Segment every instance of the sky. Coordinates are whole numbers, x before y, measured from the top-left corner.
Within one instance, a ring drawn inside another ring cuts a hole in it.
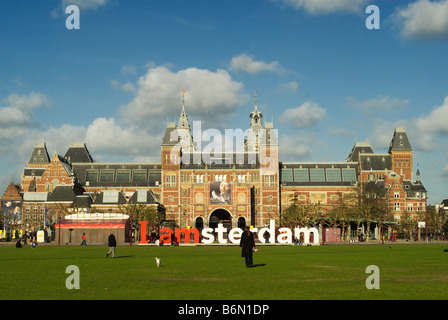
[[[266,122],[272,121],[278,130],[281,161],[312,162],[345,161],[355,142],[369,142],[376,153],[386,153],[396,127],[405,127],[413,150],[414,174],[418,168],[429,196],[428,203],[434,204],[448,198],[448,0],[390,1],[386,0],[75,0],[0,0],[0,193],[12,181],[18,183],[36,142],[45,142],[51,157],[56,152],[63,156],[71,143],[85,143],[96,162],[160,162],[160,144],[168,121],[175,122],[184,104],[191,124],[200,120],[202,128],[247,130],[255,101]],[[76,21],[73,11],[65,11],[70,4],[79,7],[79,29],[66,28]],[[366,22],[377,23],[377,28],[367,28]],[[376,5],[377,11],[368,10],[369,5]]]

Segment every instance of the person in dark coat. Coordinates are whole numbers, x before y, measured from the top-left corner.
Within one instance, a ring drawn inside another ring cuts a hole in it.
[[[112,253],[112,258],[115,258],[115,254],[116,240],[114,233],[113,232],[109,235],[108,240],[109,252],[107,253],[106,258]]]
[[[242,249],[241,257],[245,258],[246,267],[252,267],[253,265],[253,250],[255,247],[255,242],[253,233],[250,230],[249,226],[246,226],[245,230],[241,236],[240,242],[240,246]]]

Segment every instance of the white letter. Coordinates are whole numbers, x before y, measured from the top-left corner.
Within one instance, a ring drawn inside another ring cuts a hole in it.
[[[239,244],[240,239],[243,232],[243,230],[239,228],[235,228],[231,229],[228,236],[231,243],[235,244]]]
[[[277,231],[279,231],[279,236],[278,234],[277,241],[280,243],[292,243],[292,233],[290,229],[288,228],[281,228]]]
[[[73,265],[69,265],[66,269],[65,273],[68,273],[66,274],[73,272],[66,280],[66,288],[70,290],[73,289],[80,289],[79,269],[77,266]]]
[[[212,235],[213,229],[211,228],[204,228],[202,231],[202,237],[203,235],[202,243],[207,244],[209,244],[213,243],[215,239],[213,233]]]
[[[80,14],[79,7],[75,5],[70,5],[66,7],[65,13],[72,13],[71,15],[67,17],[66,22],[66,28],[70,30],[73,29],[80,29]]]
[[[374,265],[369,265],[366,269],[366,273],[372,273],[371,275],[367,277],[365,284],[367,289],[380,289],[380,278],[379,280],[380,272],[378,266]]]
[[[227,243],[227,240],[223,238],[223,233],[227,231],[227,228],[223,228],[223,224],[219,223],[218,226],[218,228],[215,228],[215,232],[219,233],[218,234],[218,242],[222,244]]]
[[[369,13],[373,12],[366,20],[365,22],[366,28],[370,30],[375,29],[380,29],[380,11],[377,5],[369,5],[366,9],[365,13]]]
[[[275,243],[275,221],[276,220],[272,219],[270,221],[270,227],[268,228],[265,227],[261,229],[260,230],[258,233],[258,239],[264,239],[260,241],[265,241],[264,234],[264,232],[268,232],[270,234],[269,241],[271,243]]]

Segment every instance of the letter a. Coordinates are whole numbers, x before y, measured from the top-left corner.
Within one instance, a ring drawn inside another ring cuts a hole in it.
[[[65,13],[71,13],[71,15],[67,17],[66,22],[66,28],[69,30],[76,29],[80,29],[80,14],[79,7],[75,5],[70,5],[66,7]]]
[[[69,265],[66,269],[65,273],[72,273],[66,280],[66,288],[70,290],[73,289],[80,289],[80,274],[79,269],[77,266],[73,265]]]
[[[366,28],[370,30],[375,29],[380,29],[380,10],[378,6],[374,5],[369,5],[366,9],[365,13],[372,13],[366,20],[365,22]]]
[[[368,273],[372,273],[371,275],[367,277],[365,284],[367,289],[380,289],[380,272],[378,266],[374,265],[369,265],[366,269],[366,274]]]

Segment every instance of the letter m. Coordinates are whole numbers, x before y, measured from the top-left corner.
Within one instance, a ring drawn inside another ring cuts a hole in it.
[[[199,237],[200,237],[198,229],[194,228],[189,228],[191,229],[186,228],[182,228],[180,229],[176,229],[175,231],[175,235],[178,243],[180,243],[181,235],[183,232],[185,236],[185,243],[190,243],[190,234],[193,233],[194,238],[194,242],[195,244],[199,243]]]

